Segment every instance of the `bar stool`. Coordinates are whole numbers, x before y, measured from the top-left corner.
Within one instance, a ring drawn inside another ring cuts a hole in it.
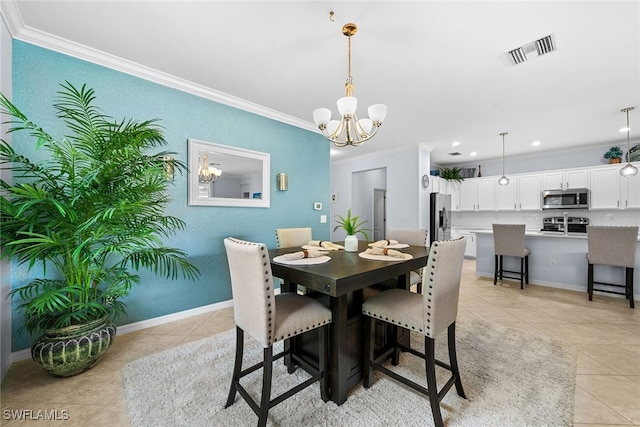
[[[314,383],[320,380],[321,398],[326,402],[329,396],[327,361],[328,357],[328,327],[332,320],[331,311],[319,302],[311,298],[290,292],[284,292],[276,296],[274,294],[272,271],[267,249],[264,244],[244,241],[227,237],[224,242],[228,259],[233,296],[234,316],[236,327],[236,352],[231,384],[225,409],[233,404],[237,391],[242,396],[259,418],[258,426],[265,426],[269,409]],[[285,356],[289,356],[313,376],[308,379],[271,400],[272,362]],[[299,358],[287,349],[273,356],[273,344],[315,329],[319,330],[319,360],[317,369]],[[245,331],[263,347],[263,361],[242,370],[244,335]],[[261,399],[259,404],[253,399],[240,382],[241,378],[263,367],[263,378]]]
[[[588,252],[587,256],[588,266],[588,289],[589,301],[592,301],[594,291],[623,295],[629,300],[630,307],[634,309],[634,269],[636,258],[636,251],[639,226],[587,226]],[[594,264],[623,267],[625,271],[625,285],[594,281]],[[620,292],[601,288],[594,288],[594,284],[617,288],[624,288],[624,292]]]
[[[460,282],[466,244],[465,237],[454,240],[432,242],[423,280],[424,295],[418,294],[402,289],[392,289],[381,293],[365,301],[362,307],[362,312],[365,317],[363,386],[368,389],[371,385],[372,371],[375,369],[419,392],[428,396],[434,420],[435,426],[442,427],[443,421],[440,409],[440,402],[454,384],[459,396],[466,398],[460,377],[455,344],[455,323],[457,316]],[[375,320],[395,325],[393,338],[397,337],[397,326],[424,335],[424,353],[398,343],[397,339],[393,339],[394,346],[376,357],[374,356],[375,340],[375,332],[373,325]],[[427,388],[383,366],[384,361],[392,355],[395,362],[401,349],[424,360],[427,380]],[[449,365],[435,358],[435,338],[441,335],[447,329]],[[438,392],[436,377],[436,365],[444,368],[451,372],[451,376]]]
[[[529,262],[528,258],[530,251],[525,248],[525,224],[492,224],[493,230],[495,261],[494,284],[496,286],[498,278],[519,279],[521,289],[523,289],[523,278],[525,283],[529,285]],[[520,258],[520,271],[515,271],[505,270],[503,266],[503,256],[510,256]],[[503,273],[513,274],[509,277]]]

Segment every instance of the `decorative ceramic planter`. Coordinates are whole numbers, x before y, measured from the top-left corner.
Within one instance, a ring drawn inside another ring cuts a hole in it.
[[[344,242],[345,251],[348,252],[357,252],[358,250],[358,240],[356,236],[354,235],[347,235]]]
[[[609,160],[609,164],[621,163],[621,158],[615,157],[617,158],[610,158]]]
[[[110,322],[108,316],[85,324],[71,326],[59,329],[46,330],[42,336],[38,338],[31,348],[32,359],[51,374],[60,377],[67,377],[79,374],[93,367],[100,361],[115,338],[116,332],[116,326]]]

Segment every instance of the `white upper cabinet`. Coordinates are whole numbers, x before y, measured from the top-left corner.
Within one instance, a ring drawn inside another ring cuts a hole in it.
[[[533,174],[529,175],[517,176],[518,188],[518,210],[541,210],[541,194],[542,190],[541,185],[541,176],[538,174]]]
[[[545,173],[543,176],[544,181],[542,190],[564,190],[576,188],[589,188],[589,169],[572,169],[574,170],[561,171]]]
[[[591,192],[590,209],[636,209],[640,208],[640,174],[632,177],[621,177],[619,171],[622,165],[615,165],[591,170]]]
[[[493,176],[488,178],[479,178],[476,180],[477,186],[476,210],[481,211],[495,211],[497,206],[496,205],[497,181]]]
[[[461,182],[459,186],[459,211],[496,211],[496,192],[497,180],[494,176],[487,178],[468,178]]]
[[[541,210],[540,199],[541,201],[541,189],[540,185],[541,179],[541,174],[531,174],[529,175],[522,175],[512,176],[508,185],[497,185],[497,209],[501,211],[514,210]]]

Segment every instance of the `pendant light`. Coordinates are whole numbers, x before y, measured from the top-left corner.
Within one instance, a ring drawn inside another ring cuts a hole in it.
[[[633,107],[628,107],[621,110],[622,112],[626,113],[626,128],[621,130],[626,130],[627,134],[627,163],[620,171],[620,175],[626,177],[630,177],[635,176],[638,172],[638,168],[631,164],[630,157],[630,135],[629,116],[629,112],[635,108]]]
[[[498,182],[499,185],[508,185],[510,180],[506,177],[505,172],[505,137],[508,133],[507,132],[503,132],[499,134],[502,136],[502,175]]]

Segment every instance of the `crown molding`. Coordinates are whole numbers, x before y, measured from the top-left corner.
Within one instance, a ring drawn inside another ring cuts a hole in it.
[[[0,10],[13,38],[73,57],[99,65],[175,89],[274,120],[279,122],[318,133],[318,129],[312,123],[219,91],[192,82],[178,77],[74,42],[51,34],[40,31],[25,25],[16,2],[11,0],[0,2]]]

